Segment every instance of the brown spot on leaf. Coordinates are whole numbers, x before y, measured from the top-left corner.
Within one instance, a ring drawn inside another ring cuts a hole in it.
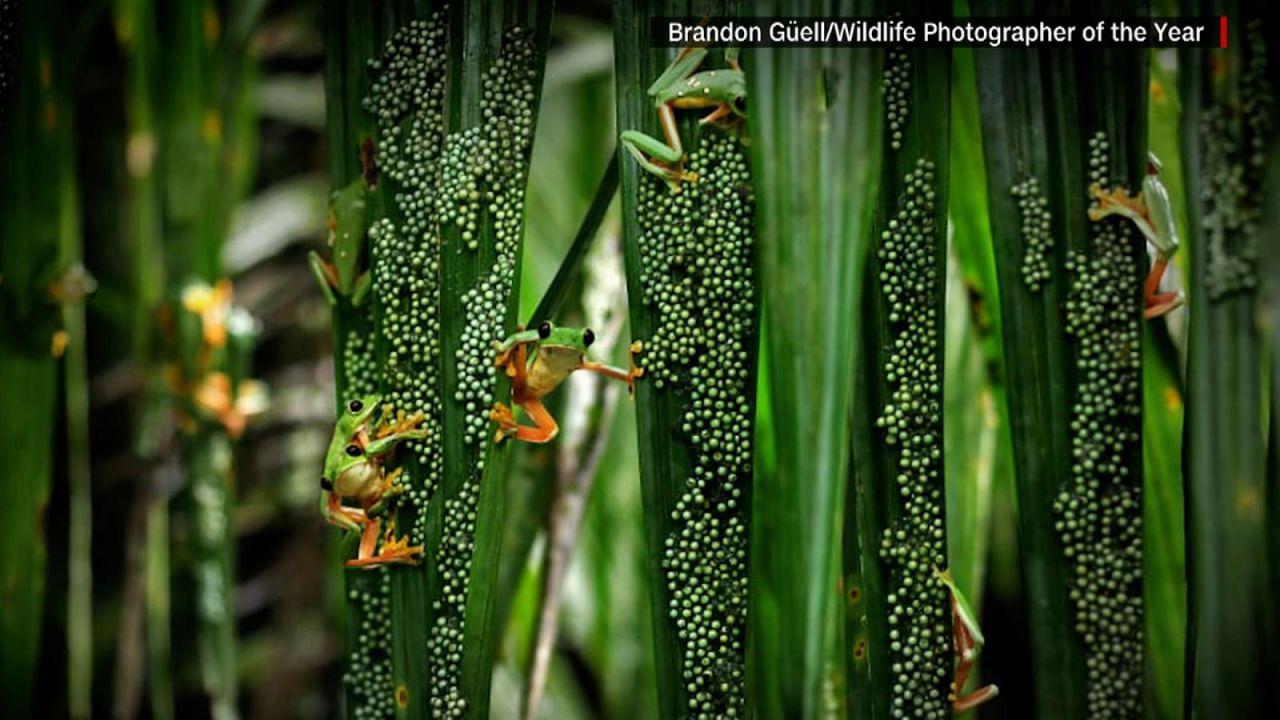
[[[378,169],[376,164],[375,145],[372,138],[367,137],[362,140],[360,147],[360,158],[362,176],[366,185],[371,189],[376,188],[378,180]]]

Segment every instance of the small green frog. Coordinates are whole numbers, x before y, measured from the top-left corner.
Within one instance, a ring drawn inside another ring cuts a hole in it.
[[[965,696],[960,695],[971,671],[979,656],[984,644],[984,637],[978,623],[977,615],[954,581],[949,570],[935,570],[935,575],[950,591],[953,622],[953,640],[957,664],[949,698],[955,712],[964,712],[998,696],[998,687],[993,684],[984,686]]]
[[[644,372],[634,364],[634,355],[644,350],[639,340],[631,345],[632,361],[630,371],[625,371],[587,360],[586,351],[596,338],[591,329],[557,328],[549,322],[542,322],[536,330],[525,330],[521,327],[501,343],[495,342],[495,366],[503,369],[512,380],[512,403],[522,408],[535,423],[535,427],[519,425],[511,408],[500,402],[494,403],[489,417],[499,425],[495,435],[495,443],[514,435],[520,440],[532,443],[547,443],[558,434],[558,425],[540,399],[553,391],[574,371],[587,370],[628,384],[629,393],[634,394],[634,380]]]
[[[326,495],[323,512],[327,521],[346,530],[362,529],[357,557],[345,563],[354,567],[392,563],[415,564],[422,551],[421,546],[409,547],[407,537],[394,537],[394,519],[389,519],[380,554],[375,555],[381,522],[379,518],[390,500],[404,492],[404,488],[397,481],[401,471],[399,467],[387,474],[382,465],[390,459],[397,445],[404,441],[425,438],[427,431],[419,428],[424,419],[421,412],[408,416],[400,410],[393,419],[390,407],[381,405],[381,396],[372,395],[350,401],[336,423],[320,484]],[[344,498],[360,503],[359,509],[343,505]],[[370,422],[381,406],[381,413],[376,423]]]
[[[310,252],[308,258],[312,271],[319,283],[330,305],[338,304],[335,292],[349,298],[353,306],[360,307],[366,299],[371,286],[371,275],[367,269],[360,270],[368,225],[369,190],[363,178],[357,178],[345,187],[331,193],[327,221],[328,243],[334,253],[332,262],[325,261],[314,251]]]
[[[1185,299],[1182,291],[1159,293],[1159,286],[1169,261],[1179,245],[1174,213],[1168,191],[1160,179],[1161,163],[1155,154],[1148,152],[1147,172],[1139,196],[1129,196],[1123,188],[1105,190],[1096,183],[1090,187],[1090,194],[1097,202],[1088,212],[1090,219],[1097,222],[1115,213],[1132,220],[1156,251],[1156,259],[1144,284],[1145,318],[1149,319],[1161,316],[1182,305]]]
[[[619,140],[645,170],[665,179],[674,192],[679,192],[681,181],[697,181],[696,173],[683,170],[684,154],[674,113],[675,109],[694,109],[713,108],[712,112],[701,119],[701,124],[716,123],[731,117],[745,118],[746,79],[738,61],[739,51],[735,48],[725,49],[724,56],[729,69],[695,71],[709,52],[703,47],[685,47],[646,92],[653,98],[660,117],[665,143],[639,131],[629,130],[622,132]]]

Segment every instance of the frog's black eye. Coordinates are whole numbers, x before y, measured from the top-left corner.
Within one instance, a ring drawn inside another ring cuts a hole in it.
[[[584,347],[588,347],[594,342],[595,338],[594,332],[589,328],[585,328],[582,334],[582,340]]]
[[[551,322],[545,321],[538,327],[538,333],[540,338],[545,340],[550,336],[552,329]]]
[[[364,409],[364,405],[362,401],[358,400],[352,400],[349,404],[349,411],[354,414],[360,412]]]
[[[328,491],[332,491],[334,487],[332,482],[326,477],[322,477],[320,480],[320,485],[323,490]]]
[[[355,444],[351,444],[345,447],[345,451],[349,456],[353,457],[357,457],[361,455],[363,451],[359,445]]]

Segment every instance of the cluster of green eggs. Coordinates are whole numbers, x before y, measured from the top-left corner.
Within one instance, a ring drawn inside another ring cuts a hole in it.
[[[393,674],[389,630],[391,626],[390,601],[390,572],[385,568],[377,568],[350,582],[347,597],[354,609],[353,618],[359,618],[343,681],[351,689],[353,715],[359,720],[385,720],[394,716]]]
[[[903,139],[903,132],[907,122],[910,106],[908,98],[911,81],[911,61],[906,49],[898,47],[890,50],[887,55],[882,82],[882,89],[884,97],[886,132],[893,150],[900,149]]]
[[[1051,214],[1048,208],[1048,200],[1041,191],[1038,180],[1034,177],[1028,177],[1011,188],[1011,194],[1016,197],[1021,220],[1021,231],[1024,253],[1021,271],[1024,282],[1032,292],[1039,291],[1051,278],[1051,256],[1053,245],[1051,226]]]
[[[1261,22],[1255,19],[1245,26],[1244,68],[1241,74],[1238,106],[1223,102],[1205,111],[1201,120],[1204,177],[1211,190],[1203,194],[1204,211],[1202,225],[1207,241],[1208,256],[1205,271],[1205,285],[1211,300],[1219,300],[1233,293],[1253,291],[1257,285],[1258,240],[1264,219],[1262,199],[1266,171],[1266,148],[1274,133],[1274,95],[1267,77],[1267,50]]]
[[[1057,531],[1071,571],[1069,592],[1086,655],[1089,717],[1137,717],[1142,713],[1143,634],[1141,477],[1129,472],[1140,449],[1141,315],[1133,310],[1140,284],[1139,269],[1132,251],[1142,240],[1131,222],[1117,218],[1091,225],[1090,251],[1071,253],[1066,264],[1072,282],[1067,303],[1067,331],[1074,337],[1077,384],[1072,410],[1072,467],[1054,504]],[[1105,134],[1098,132],[1089,141],[1090,182],[1107,188],[1110,147]]]
[[[936,184],[934,163],[922,158],[904,179],[897,209],[878,239],[879,286],[890,315],[883,377],[888,396],[876,424],[885,434],[901,510],[881,537],[881,555],[889,571],[889,589],[886,596],[890,667],[893,686],[891,713],[896,718],[946,718],[952,714],[946,691],[951,668],[950,625],[945,587],[936,580],[935,570],[946,567],[942,479],[941,306],[944,278],[940,271],[939,254],[942,243],[936,217]]]
[[[478,482],[470,481],[463,484],[457,496],[445,501],[444,525],[436,555],[436,566],[441,582],[440,596],[433,606],[435,621],[429,635],[428,648],[432,663],[430,688],[433,717],[442,718],[465,717],[466,704],[461,685],[461,665],[464,647],[465,607],[473,553],[479,487]]]
[[[687,166],[699,178],[673,194],[660,180],[643,177],[636,214],[643,226],[640,244],[645,303],[656,311],[658,321],[651,338],[646,339],[643,361],[647,378],[660,391],[677,393],[685,403],[681,432],[691,450],[692,469],[673,511],[672,528],[665,541],[663,564],[670,600],[669,613],[683,648],[681,670],[691,718],[744,717],[745,635],[747,608],[747,511],[745,495],[752,468],[749,344],[754,336],[753,207],[750,177],[742,144],[730,134],[706,130],[687,159]]]
[[[492,238],[492,264],[464,294],[465,320],[457,353],[457,386],[454,399],[462,405],[466,416],[465,441],[480,449],[487,440],[490,408],[494,398],[493,342],[506,336],[506,314],[515,277],[523,219],[522,209],[534,129],[536,98],[534,49],[528,32],[515,27],[506,33],[500,54],[484,74],[480,126],[450,137],[449,163],[445,164],[444,195],[466,195],[448,206],[451,220],[462,226],[463,237],[469,249],[479,250],[480,228],[485,226]],[[472,229],[475,234],[468,240],[465,234]]]
[[[419,542],[426,536],[426,505],[434,494],[443,471],[440,339],[440,249],[436,199],[440,169],[439,150],[445,137],[443,106],[445,75],[447,65],[446,16],[441,12],[407,24],[389,38],[379,59],[370,62],[375,78],[364,106],[374,117],[378,132],[376,156],[381,175],[392,186],[394,213],[375,222],[369,231],[380,336],[387,352],[380,374],[386,403],[398,410],[423,413],[426,437],[406,444],[417,460],[413,482],[406,482],[405,501],[416,510],[410,541]]]

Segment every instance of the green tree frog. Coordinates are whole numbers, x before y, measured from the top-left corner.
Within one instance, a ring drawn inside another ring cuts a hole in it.
[[[427,433],[418,426],[424,421],[421,412],[408,416],[401,410],[392,417],[391,407],[381,405],[381,396],[371,395],[350,401],[337,421],[326,457],[324,472],[320,483],[326,497],[321,509],[327,521],[346,530],[362,529],[357,557],[345,564],[355,567],[392,563],[415,564],[422,551],[421,546],[409,547],[407,537],[395,538],[394,519],[389,518],[380,553],[375,554],[381,523],[379,517],[386,509],[388,501],[402,493],[404,488],[397,481],[401,471],[399,467],[387,474],[383,467],[401,442],[425,437]],[[342,503],[347,499],[357,502],[360,508],[348,507]],[[380,407],[381,413],[376,423],[372,420]]]
[[[498,424],[494,442],[500,442],[513,435],[519,440],[532,443],[547,443],[558,434],[558,425],[540,399],[553,391],[571,373],[578,370],[587,370],[627,384],[630,393],[634,394],[634,380],[644,372],[635,366],[634,355],[644,350],[642,343],[637,341],[631,345],[632,362],[629,372],[587,360],[586,351],[594,340],[594,333],[588,328],[580,329],[555,327],[549,322],[543,322],[534,330],[519,329],[500,343],[495,342],[495,367],[502,368],[512,380],[512,404],[522,408],[536,424],[532,427],[518,424],[511,408],[495,401],[489,417]]]
[[[368,219],[369,190],[363,178],[357,178],[343,188],[331,193],[327,220],[328,242],[333,254],[332,262],[325,261],[314,251],[310,252],[308,259],[313,273],[317,279],[330,305],[337,305],[336,293],[348,297],[354,306],[360,307],[366,298],[371,285],[371,276],[367,269],[361,269]]]
[[[1133,221],[1156,252],[1156,259],[1144,284],[1145,317],[1149,319],[1161,316],[1183,304],[1184,296],[1182,291],[1159,293],[1159,287],[1169,260],[1178,248],[1179,242],[1170,196],[1160,179],[1161,164],[1156,155],[1149,152],[1146,175],[1139,195],[1130,197],[1122,187],[1106,190],[1096,183],[1090,187],[1090,193],[1097,203],[1087,211],[1091,220],[1099,221],[1112,215],[1120,215]]]
[[[984,686],[967,695],[961,695],[969,675],[980,654],[984,644],[984,639],[976,614],[966,598],[953,580],[949,570],[935,570],[935,575],[950,591],[953,626],[953,640],[957,663],[949,698],[955,712],[965,712],[997,696],[998,688],[993,684]]]
[[[701,119],[702,124],[715,123],[731,117],[744,118],[746,93],[745,76],[738,62],[738,50],[734,47],[723,51],[729,69],[696,71],[708,52],[704,47],[685,47],[646,92],[654,100],[661,122],[665,143],[639,131],[628,130],[621,133],[620,141],[644,169],[666,180],[674,192],[678,192],[682,181],[696,181],[696,174],[683,169],[684,153],[674,113],[675,109],[694,109],[713,108],[712,112]]]

